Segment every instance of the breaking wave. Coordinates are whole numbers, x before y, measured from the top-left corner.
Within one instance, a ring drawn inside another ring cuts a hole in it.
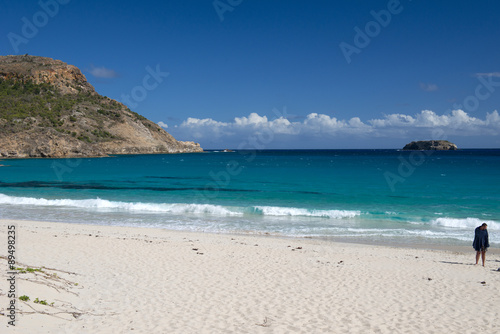
[[[445,227],[454,228],[463,228],[472,229],[485,223],[487,224],[489,229],[496,230],[500,230],[500,223],[494,221],[488,220],[483,220],[476,218],[452,218],[444,217],[442,218],[438,218],[431,221],[431,224]]]
[[[222,206],[206,204],[193,204],[175,203],[171,204],[159,203],[143,203],[139,202],[133,203],[117,201],[111,201],[99,198],[78,200],[72,199],[49,199],[25,197],[13,197],[0,194],[0,204],[40,206],[68,207],[77,208],[100,209],[106,209],[119,211],[136,212],[168,213],[179,214],[187,213],[200,214],[209,214],[226,216],[235,215],[242,215],[241,212],[232,211]]]
[[[0,194],[0,204],[15,205],[22,205],[50,207],[59,207],[78,208],[94,210],[101,210],[127,212],[140,212],[182,214],[206,214],[220,216],[242,216],[246,214],[266,216],[312,217],[333,219],[352,218],[360,215],[360,211],[338,210],[315,210],[302,208],[286,207],[264,206],[256,206],[244,208],[207,204],[183,203],[152,203],[132,202],[112,201],[98,198],[92,199],[50,199],[27,197],[17,197]]]
[[[268,216],[295,216],[316,217],[336,219],[348,218],[352,218],[360,215],[360,211],[340,210],[313,210],[300,208],[286,207],[264,206],[254,206],[254,213],[263,215]]]

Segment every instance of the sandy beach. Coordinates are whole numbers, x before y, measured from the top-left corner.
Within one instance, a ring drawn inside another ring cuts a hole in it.
[[[500,287],[500,255],[496,249],[489,250],[485,267],[473,265],[474,250],[430,250],[329,242],[315,239],[289,239],[266,236],[227,235],[181,232],[157,229],[1,220],[0,224],[1,266],[0,304],[2,333],[322,333],[498,333],[500,329],[499,319]],[[27,271],[16,275],[16,296],[29,296],[28,302],[17,299],[16,327],[8,326],[9,289],[7,259],[7,232],[10,225],[16,225],[16,267]]]

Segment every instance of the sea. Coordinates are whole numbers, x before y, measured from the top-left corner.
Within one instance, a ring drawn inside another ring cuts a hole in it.
[[[456,151],[344,150],[275,150],[209,151],[202,153],[150,155],[120,155],[103,158],[46,159],[5,159],[0,162],[0,219],[11,219],[170,229],[202,232],[320,238],[339,241],[390,244],[471,246],[475,227],[487,222],[491,247],[500,247],[500,150],[465,149]]]

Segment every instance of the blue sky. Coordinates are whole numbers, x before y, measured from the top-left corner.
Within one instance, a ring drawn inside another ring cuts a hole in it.
[[[400,148],[409,141],[425,139],[449,139],[464,148],[500,146],[500,63],[500,3],[493,1],[448,1],[406,0],[374,1],[236,0],[106,1],[58,0],[24,1],[9,1],[2,6],[0,54],[28,54],[55,58],[79,67],[99,93],[126,103],[133,110],[162,125],[179,140],[196,140],[205,148]]]

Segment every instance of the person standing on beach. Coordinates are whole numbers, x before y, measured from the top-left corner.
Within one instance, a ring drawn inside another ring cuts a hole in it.
[[[478,263],[480,255],[482,258],[482,263],[484,268],[485,264],[485,256],[487,249],[489,246],[489,241],[487,228],[487,224],[483,222],[483,224],[475,229],[475,235],[473,243],[473,246],[476,251],[476,266]]]

